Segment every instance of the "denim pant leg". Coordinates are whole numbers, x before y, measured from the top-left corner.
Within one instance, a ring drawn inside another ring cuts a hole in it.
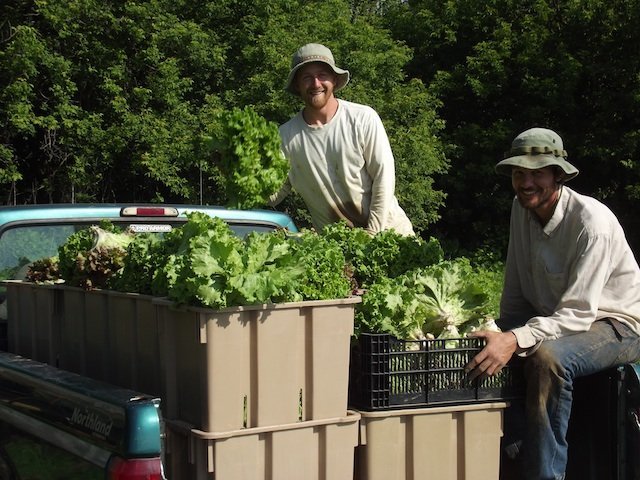
[[[524,449],[525,478],[532,480],[555,480],[562,479],[566,468],[568,447],[566,437],[571,410],[574,379],[600,371],[613,366],[634,361],[640,357],[640,338],[627,327],[614,320],[596,321],[589,331],[543,342],[538,350],[526,360],[524,368],[527,388],[526,399],[526,435]]]

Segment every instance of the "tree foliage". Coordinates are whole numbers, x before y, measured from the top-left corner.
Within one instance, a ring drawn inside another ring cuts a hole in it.
[[[3,22],[0,40],[0,173],[0,191],[9,203],[68,201],[182,201],[212,203],[226,203],[227,180],[199,140],[209,132],[218,131],[223,113],[250,106],[270,122],[283,123],[302,106],[296,98],[283,91],[292,53],[302,44],[313,41],[329,44],[339,63],[352,70],[353,82],[343,97],[370,104],[380,111],[396,150],[399,176],[411,181],[398,183],[398,195],[420,229],[435,221],[444,196],[432,186],[431,174],[446,170],[446,161],[437,135],[442,126],[435,113],[436,102],[419,80],[406,83],[403,68],[411,58],[410,50],[393,40],[387,31],[379,26],[379,15],[366,2],[273,0],[165,1],[103,2],[96,0],[10,0],[0,8]]]
[[[227,202],[228,180],[201,141],[203,135],[219,130],[224,113],[249,107],[270,122],[283,123],[301,107],[299,100],[283,90],[291,55],[302,43],[319,42],[330,46],[340,66],[351,71],[351,82],[338,96],[373,106],[381,115],[396,157],[397,196],[419,232],[448,240],[466,250],[483,245],[503,249],[511,197],[509,181],[496,176],[493,168],[517,133],[533,126],[546,126],[561,133],[571,160],[582,172],[570,185],[603,200],[620,216],[634,244],[640,245],[640,225],[633,207],[640,197],[640,57],[634,53],[640,50],[640,0],[246,0],[140,0],[107,3],[96,0],[7,0],[0,5],[0,198],[2,203],[121,201]],[[309,220],[300,198],[292,196],[284,206],[302,226]]]
[[[414,55],[407,70],[409,76],[421,79],[442,103],[440,114],[447,124],[441,139],[453,148],[447,151],[453,165],[449,174],[438,178],[437,186],[448,194],[447,207],[438,226],[442,232],[468,246],[496,239],[504,243],[510,203],[509,182],[496,178],[493,168],[517,133],[533,126],[544,126],[558,131],[564,139],[569,158],[582,172],[570,185],[583,193],[595,195],[609,204],[622,219],[630,235],[640,240],[637,220],[625,206],[637,202],[640,182],[640,116],[640,56],[630,53],[640,51],[640,33],[635,26],[640,18],[639,1],[567,0],[462,0],[456,1],[412,0],[385,2],[388,12],[385,19],[395,38],[403,41],[414,50]]]

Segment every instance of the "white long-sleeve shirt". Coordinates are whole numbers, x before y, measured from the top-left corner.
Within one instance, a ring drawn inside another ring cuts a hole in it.
[[[542,341],[588,330],[593,322],[601,318],[612,317],[627,325],[640,335],[640,270],[626,239],[622,228],[614,214],[605,205],[593,198],[579,194],[564,185],[553,216],[544,227],[514,199],[512,209],[504,288],[501,303],[501,322],[505,324],[520,325],[512,329],[521,348],[529,348]]]
[[[318,231],[328,224],[344,219],[352,226],[362,227],[373,233],[392,228],[402,234],[409,235],[414,234],[411,223],[395,197],[395,172],[394,159],[386,132],[379,116],[371,107],[338,99],[339,104],[336,114],[329,122],[321,126],[310,126],[305,122],[301,112],[280,127],[283,153],[290,163],[290,170],[287,184],[269,201],[273,205],[279,203],[293,188],[301,195],[310,212],[314,226]]]

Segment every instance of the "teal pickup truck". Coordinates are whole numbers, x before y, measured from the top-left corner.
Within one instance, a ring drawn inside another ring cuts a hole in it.
[[[153,480],[166,478],[163,463],[164,443],[163,422],[159,398],[108,384],[21,356],[12,348],[11,331],[7,331],[7,312],[4,299],[5,288],[0,286],[0,480],[85,480],[98,479],[119,480]],[[28,263],[41,258],[56,255],[57,249],[72,233],[106,219],[117,225],[139,232],[165,232],[186,221],[186,212],[199,211],[224,219],[240,237],[254,231],[263,232],[284,228],[295,232],[296,228],[289,217],[274,211],[238,211],[195,205],[44,205],[0,207],[0,280],[23,279]]]
[[[65,479],[70,480],[113,479],[134,479],[159,480],[164,478],[162,458],[162,423],[158,399],[126,389],[119,388],[6,352],[0,352],[0,480],[34,479]]]
[[[168,474],[175,469],[171,457],[187,464],[199,455],[207,461],[216,453],[186,446],[182,451],[169,441],[179,431],[169,418],[163,418],[162,407],[167,407],[169,398],[117,386],[60,369],[55,356],[28,355],[24,352],[47,352],[49,345],[41,345],[38,338],[8,330],[5,287],[0,284],[0,480],[89,480],[94,479],[125,480],[197,480],[201,478],[223,480],[214,475]],[[240,237],[254,231],[266,232],[282,228],[295,232],[296,228],[288,216],[272,211],[237,211],[201,206],[167,205],[39,205],[15,207],[0,207],[0,280],[18,280],[24,277],[27,265],[34,260],[57,254],[57,247],[76,231],[108,218],[112,223],[140,232],[165,232],[186,221],[185,212],[199,211],[224,219]],[[569,435],[570,447],[567,480],[640,480],[640,366],[626,365],[582,379],[576,383],[576,394]],[[232,456],[240,470],[245,470],[250,454]],[[288,449],[280,460],[286,463],[292,454]],[[323,444],[322,452],[333,450]],[[48,331],[51,337],[60,332]],[[292,432],[282,431],[283,438]]]

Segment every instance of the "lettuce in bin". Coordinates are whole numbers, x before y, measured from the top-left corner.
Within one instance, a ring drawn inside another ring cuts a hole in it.
[[[382,278],[371,286],[362,297],[362,303],[357,306],[355,334],[366,333],[387,333],[404,340],[420,340],[434,338],[452,339],[446,346],[455,347],[456,343],[453,339],[467,336],[471,332],[481,330],[499,330],[494,321],[495,315],[490,301],[490,294],[480,276],[482,273],[472,267],[468,259],[461,257],[454,260],[447,260],[422,268],[412,270],[394,279]]]

